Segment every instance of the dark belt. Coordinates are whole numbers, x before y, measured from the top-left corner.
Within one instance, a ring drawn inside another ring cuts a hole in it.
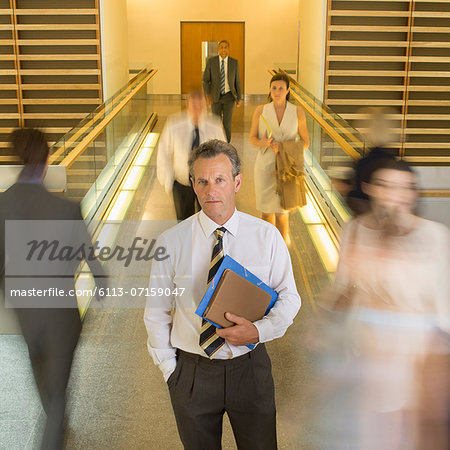
[[[231,365],[243,363],[247,360],[252,358],[257,353],[264,351],[265,347],[264,344],[258,344],[254,349],[244,354],[234,358],[228,359],[211,359],[200,355],[187,352],[177,348],[177,353],[178,357],[187,358],[193,360],[198,364],[217,365]]]

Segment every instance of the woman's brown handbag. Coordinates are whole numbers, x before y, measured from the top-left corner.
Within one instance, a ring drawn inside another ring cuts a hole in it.
[[[277,192],[280,196],[281,208],[288,210],[306,205],[306,199],[304,177],[304,168],[303,141],[286,141],[279,143],[279,150],[276,155],[275,168],[276,166]]]

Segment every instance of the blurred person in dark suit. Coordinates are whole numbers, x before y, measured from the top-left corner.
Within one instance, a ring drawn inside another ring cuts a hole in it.
[[[41,449],[62,449],[66,400],[65,396],[74,353],[81,331],[81,321],[75,295],[67,295],[56,299],[58,307],[47,307],[49,298],[33,298],[21,299],[20,307],[13,303],[28,349],[35,380],[47,419]],[[5,261],[10,262],[20,258],[5,242],[5,230],[8,220],[23,221],[47,220],[45,227],[53,233],[54,221],[68,221],[63,243],[77,246],[82,241],[89,246],[92,242],[82,218],[80,205],[55,195],[47,191],[43,184],[48,162],[49,148],[43,133],[35,129],[17,129],[11,135],[12,147],[19,158],[23,161],[24,167],[16,183],[0,196],[0,278],[5,282]],[[78,258],[58,262],[60,279],[65,279],[65,285],[74,288],[74,276],[80,263]],[[104,286],[104,272],[98,261],[93,256],[85,259],[96,278],[97,287]],[[50,278],[50,273],[35,281],[23,278],[17,282],[24,287],[28,283],[51,288],[56,281]],[[23,236],[24,241],[36,231],[36,221],[27,226],[27,236]],[[6,276],[5,299],[10,297],[13,301]],[[40,267],[44,267],[45,262],[39,261]],[[55,299],[51,299],[54,306]]]

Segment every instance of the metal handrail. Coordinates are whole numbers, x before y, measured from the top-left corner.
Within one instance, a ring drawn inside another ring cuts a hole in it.
[[[292,96],[313,119],[318,123],[321,128],[325,130],[328,135],[343,149],[345,153],[353,159],[359,159],[362,155],[350,144],[319,114],[299,95],[292,89],[290,92]],[[278,72],[274,70],[268,70],[273,75]]]
[[[343,135],[347,136],[351,142],[356,144],[358,147],[365,148],[365,143],[359,138],[357,134],[351,132],[348,128],[354,128],[349,125],[347,129],[334,118],[335,113],[327,106],[323,104],[319,105],[323,115],[322,117],[310,106],[306,100],[300,96],[291,88],[291,94],[295,99],[311,116],[349,156],[355,159],[359,159],[363,155],[359,154],[356,158],[354,152],[350,150],[348,144],[341,145],[342,139],[335,140],[336,133],[329,134],[330,127],[321,125],[328,121],[335,125],[337,130],[341,131]],[[417,165],[430,164],[442,166],[450,165],[450,156],[405,156],[401,158],[410,164]],[[289,78],[291,85],[299,89],[305,97],[309,97],[311,101],[317,102],[313,95],[301,86],[298,82],[282,69],[277,67],[276,69],[269,70],[272,76],[276,73],[285,73]],[[345,123],[347,123],[344,119],[340,119]],[[319,118],[326,119],[325,122]],[[354,147],[353,150],[357,151]]]
[[[92,120],[82,126],[78,125],[80,128],[74,132],[76,126],[63,136],[52,146],[51,150],[57,148],[49,157],[49,164],[65,165],[69,168],[111,121],[126,105],[134,96],[156,73],[158,69],[145,68],[134,77],[111,99],[101,104],[91,113],[89,113],[87,117],[92,114]],[[80,142],[71,149],[68,155],[65,155],[62,161],[57,163],[58,159],[64,155],[65,148],[76,142],[82,136],[90,129],[91,130]],[[0,156],[0,163],[4,162],[8,163],[15,162],[20,164],[20,158],[13,155],[7,156]],[[121,99],[113,109],[105,116],[105,109],[111,101]],[[91,125],[100,120],[93,128]],[[65,145],[58,145],[63,141]],[[84,118],[80,123],[87,120]]]
[[[64,158],[58,165],[65,165],[68,169],[76,160],[89,146],[94,140],[128,103],[141,88],[154,76],[157,71],[156,69],[144,69],[147,73],[137,84],[133,84],[133,79],[128,85],[128,89],[123,91],[123,97],[115,107],[96,125],[92,129]],[[70,143],[73,142],[86,131],[90,127],[87,126],[83,127],[66,141]],[[63,150],[62,146],[58,151],[52,154],[50,158],[50,163],[54,163],[64,150]],[[102,116],[104,108],[104,103],[95,111],[94,119]],[[141,72],[134,78],[136,79],[140,77]]]

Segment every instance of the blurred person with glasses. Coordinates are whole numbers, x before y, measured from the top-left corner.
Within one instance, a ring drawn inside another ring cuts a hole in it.
[[[340,256],[331,301],[327,308],[333,320],[324,325],[321,340],[334,340],[318,358],[324,385],[329,385],[339,399],[340,417],[333,414],[328,415],[341,423],[340,431],[348,425],[348,434],[342,438],[362,449],[417,449],[430,448],[441,450],[448,449],[449,364],[450,298],[450,242],[448,229],[443,225],[418,217],[413,213],[417,198],[417,176],[405,162],[388,160],[379,165],[367,183],[361,186],[370,199],[370,211],[351,220],[344,229],[341,243]],[[324,430],[332,435],[339,428],[323,423]],[[425,438],[428,445],[422,446]]]

